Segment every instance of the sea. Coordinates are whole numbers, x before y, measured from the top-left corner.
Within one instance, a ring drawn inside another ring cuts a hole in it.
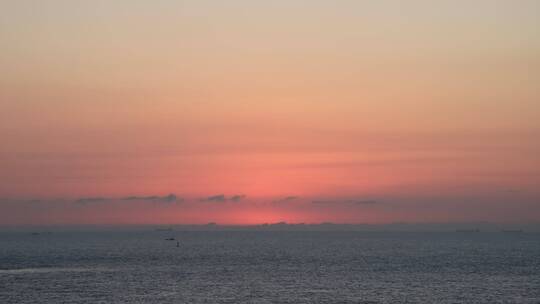
[[[159,231],[150,229],[124,230],[119,231],[113,229],[94,231],[61,231],[34,233],[26,231],[0,231],[0,303],[277,303],[540,303],[540,233],[469,232],[382,232],[336,231]]]

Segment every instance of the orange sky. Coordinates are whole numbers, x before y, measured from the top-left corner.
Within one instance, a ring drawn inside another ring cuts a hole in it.
[[[478,220],[519,222],[540,220],[540,10],[539,1],[409,1],[307,1],[97,1],[2,1],[0,8],[0,224],[131,223],[201,223],[210,222],[244,224],[281,221],[298,222],[333,222],[452,221]],[[140,199],[133,205],[121,199],[130,196],[165,196],[171,192],[179,198],[175,203]],[[245,195],[240,201],[203,202],[203,197]],[[101,196],[105,200],[81,205],[76,200]]]

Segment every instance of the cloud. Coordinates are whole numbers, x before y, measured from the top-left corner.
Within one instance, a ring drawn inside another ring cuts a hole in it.
[[[230,197],[227,197],[223,194],[218,194],[220,195],[215,195],[207,197],[200,199],[200,201],[207,202],[225,202],[229,201],[236,202],[240,201],[246,198],[246,195],[234,195]]]
[[[184,200],[178,197],[174,194],[170,194],[165,196],[130,196],[119,199],[117,198],[93,197],[86,197],[77,199],[75,202],[79,204],[98,203],[107,202],[130,201],[145,201],[171,203],[177,202],[181,202]]]
[[[240,201],[246,198],[246,195],[235,195],[231,197],[228,199],[235,202]]]
[[[166,196],[131,196],[123,198],[122,200],[127,201],[147,201],[166,202],[171,202],[169,203],[176,202],[182,202],[183,200],[184,199],[178,197],[174,194],[170,193],[172,194],[170,194]]]
[[[200,201],[211,202],[225,202],[227,200],[225,196],[226,195],[220,194],[219,195],[215,195],[200,199],[202,200]]]
[[[75,201],[77,203],[82,204],[93,203],[104,202],[108,200],[107,198],[99,197],[87,197],[83,198],[80,198]]]
[[[124,200],[155,200],[160,198],[157,196],[131,196],[121,199]]]
[[[161,199],[164,200],[168,202],[172,202],[183,201],[183,199],[182,198],[178,198],[175,194],[170,194],[166,196]]]

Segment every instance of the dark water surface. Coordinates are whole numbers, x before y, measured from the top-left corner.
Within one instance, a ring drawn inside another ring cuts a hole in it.
[[[26,232],[0,232],[0,303],[540,303],[540,234],[471,233],[337,232],[311,232],[215,231],[211,232],[181,231],[96,231],[90,232],[55,232],[51,234],[32,235]],[[180,247],[176,248],[176,241],[164,241],[168,236],[180,241]]]

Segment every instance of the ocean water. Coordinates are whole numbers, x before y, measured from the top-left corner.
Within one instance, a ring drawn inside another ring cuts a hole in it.
[[[311,231],[95,231],[91,232],[56,232],[49,234],[33,235],[27,232],[0,232],[0,303],[540,303],[540,235],[532,233],[513,234],[495,233],[446,233]],[[176,241],[165,241],[172,236],[181,244],[177,247]]]

